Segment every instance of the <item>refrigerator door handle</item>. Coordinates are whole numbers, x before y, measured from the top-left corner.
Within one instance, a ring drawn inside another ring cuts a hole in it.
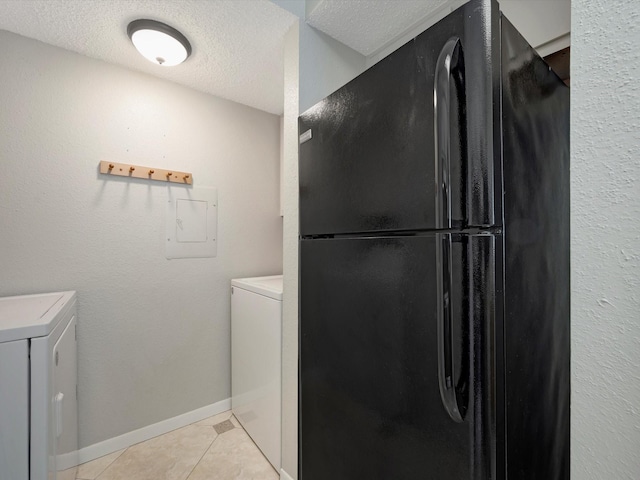
[[[443,229],[452,228],[451,170],[451,145],[450,112],[452,104],[450,96],[452,77],[452,71],[462,63],[462,48],[460,38],[452,37],[446,43],[442,49],[436,64],[434,83],[434,128],[436,191],[436,229]]]
[[[438,299],[437,314],[438,349],[438,368],[439,388],[442,401],[446,411],[454,422],[463,422],[463,413],[458,404],[454,379],[454,356],[452,326],[452,307],[451,303],[452,281],[451,234],[437,234],[438,246],[436,250],[437,280]]]

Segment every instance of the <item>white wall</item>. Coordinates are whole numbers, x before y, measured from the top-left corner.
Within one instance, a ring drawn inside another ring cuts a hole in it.
[[[364,71],[367,67],[367,58],[336,40],[304,23],[306,12],[313,10],[313,5],[308,5],[309,1],[301,0],[269,0],[301,18],[298,28],[298,43],[297,47],[300,79],[297,85],[299,101],[299,112],[302,113]],[[285,85],[285,105],[287,101],[287,91],[293,87]],[[290,49],[291,45],[285,42],[285,55],[288,44]]]
[[[298,408],[298,255],[298,234],[299,230],[298,201],[298,132],[297,119],[299,111],[299,26],[297,21],[285,37],[284,75],[285,95],[284,99],[283,146],[284,173],[283,178],[284,225],[283,286],[282,395],[282,470],[293,478],[297,478]]]
[[[640,479],[640,155],[640,89],[637,82],[640,77],[640,16],[637,2],[620,0],[572,0],[571,129],[572,166],[571,171],[572,223],[572,477],[580,480],[613,479]]]
[[[323,33],[303,23],[300,29],[300,76],[299,109],[302,113],[330,94],[344,85],[361,73],[366,69],[366,57]]]
[[[571,18],[571,0],[497,0],[503,13],[523,36],[538,52],[543,57],[562,49],[570,46]]]
[[[0,295],[77,289],[79,300],[79,390],[81,447],[229,398],[230,394],[229,280],[233,277],[280,273],[282,266],[282,221],[279,215],[279,119],[275,116],[8,33],[0,33]],[[185,189],[154,182],[105,177],[96,172],[101,159],[193,172],[195,187],[218,187],[218,258],[166,260],[164,254],[164,214],[168,189]]]

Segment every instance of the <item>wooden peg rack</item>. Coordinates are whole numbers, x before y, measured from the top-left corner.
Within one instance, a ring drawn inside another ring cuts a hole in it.
[[[121,176],[135,178],[192,185],[193,179],[192,174],[188,172],[182,172],[171,170],[161,169],[149,167],[105,161],[101,161],[99,166],[101,174]]]

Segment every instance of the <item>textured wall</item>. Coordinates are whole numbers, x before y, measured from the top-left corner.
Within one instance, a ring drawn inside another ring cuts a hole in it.
[[[233,277],[280,273],[282,263],[282,226],[278,203],[279,122],[278,117],[8,33],[0,31],[0,167],[0,295],[74,289],[78,291],[80,442],[82,447],[230,397],[229,281]],[[164,215],[168,189],[185,189],[141,180],[107,179],[97,173],[98,161],[104,159],[194,172],[194,186],[218,187],[218,258],[170,260],[164,259]]]
[[[572,0],[572,46],[571,59],[572,115],[571,136],[572,158],[572,224],[572,477],[578,479],[640,479],[640,132],[640,54],[640,16],[637,2],[618,0]]]

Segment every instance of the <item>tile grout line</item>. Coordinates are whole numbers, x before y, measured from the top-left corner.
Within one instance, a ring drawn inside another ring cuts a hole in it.
[[[184,480],[188,480],[191,476],[204,457],[211,448],[215,442],[220,436],[221,435],[216,432],[216,436],[207,448],[193,467],[188,473]],[[215,429],[211,426],[203,426],[205,427],[209,427],[215,431]]]
[[[184,480],[188,480],[188,479],[204,457],[209,451],[215,442],[222,434],[218,434],[213,425],[198,425],[199,422],[194,422],[193,424],[187,425],[187,427],[192,426],[203,428],[211,428],[216,432],[216,436],[209,445],[194,466],[188,473]],[[100,473],[91,479],[79,477],[78,478],[76,473],[75,480],[99,480],[99,477],[101,477],[111,465],[123,455],[132,447],[141,443],[145,443],[147,441],[143,441],[130,446],[126,448],[116,457],[103,468]],[[228,419],[222,421],[230,421],[233,425],[233,429],[243,428],[240,426],[236,426],[230,419],[235,416],[232,412]],[[152,438],[157,438],[166,435],[172,431],[164,433]]]
[[[127,451],[130,447],[127,447],[116,457],[97,475],[91,480],[99,480],[99,478],[115,461]],[[85,480],[83,479],[78,479],[76,476],[77,480]]]

